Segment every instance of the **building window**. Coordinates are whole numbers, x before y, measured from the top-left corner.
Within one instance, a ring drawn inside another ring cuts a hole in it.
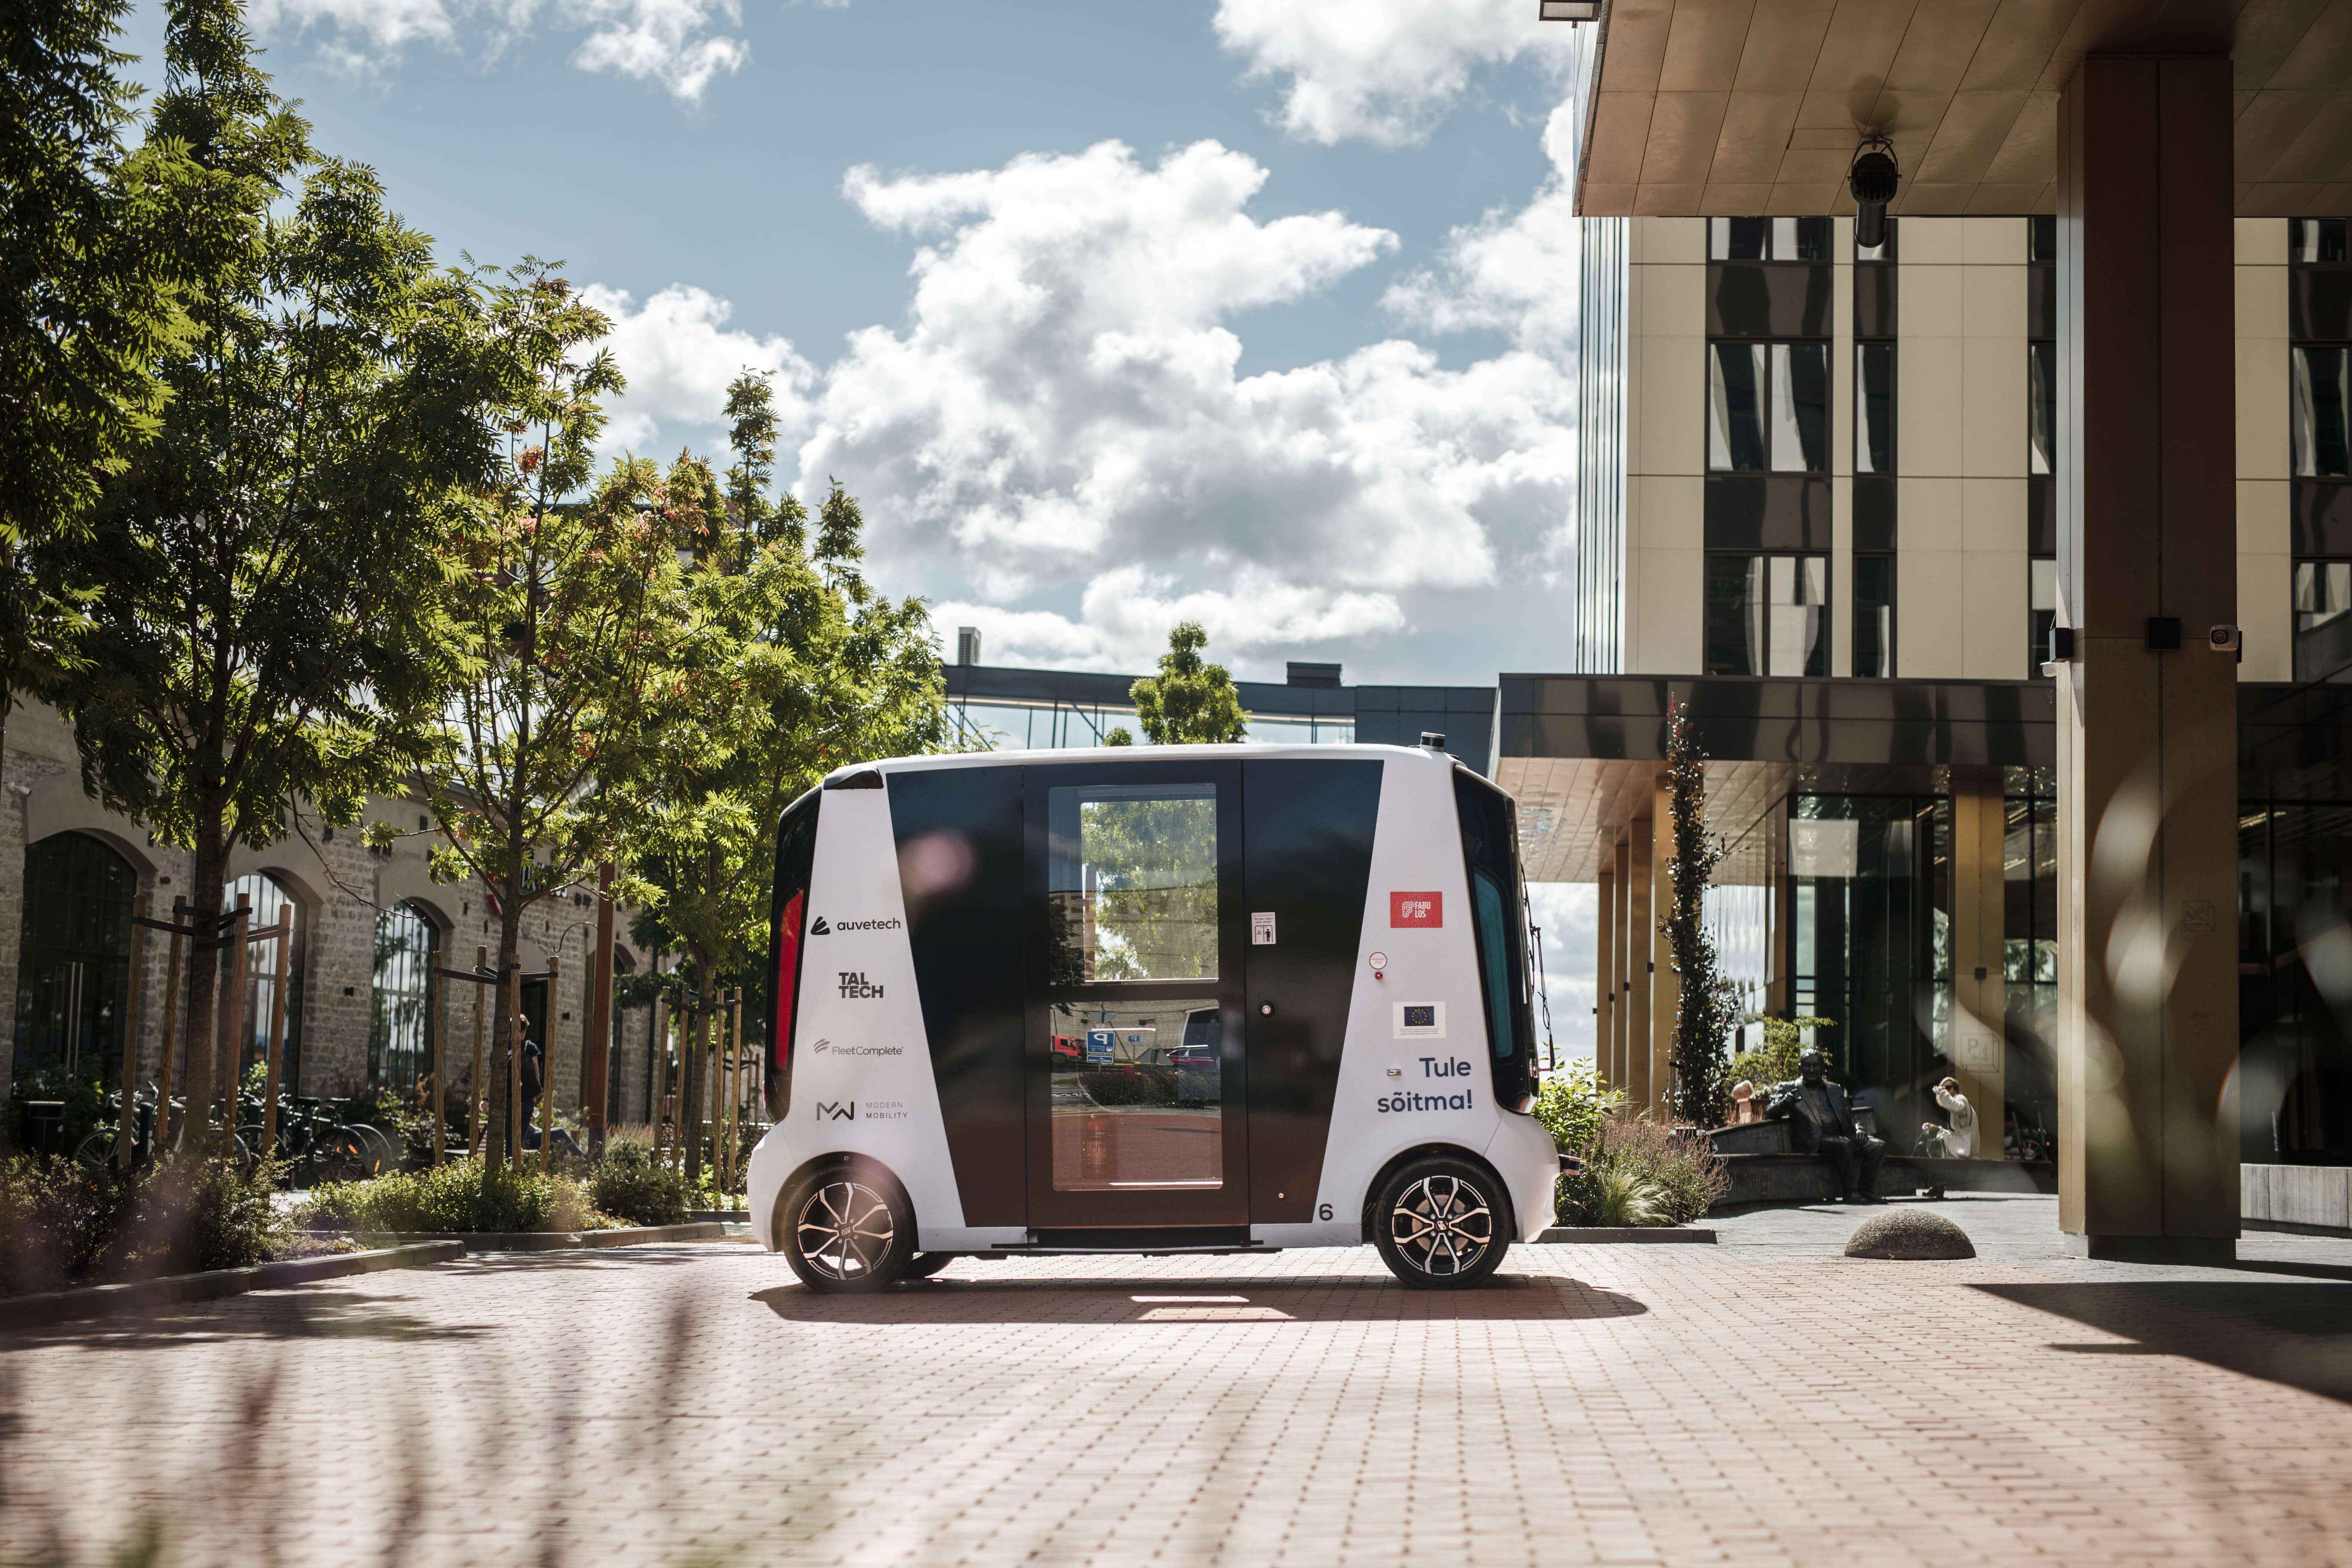
[[[1828,599],[1828,557],[1821,555],[1758,555],[1711,553],[1706,558],[1705,647],[1707,674],[1826,677],[1829,673]]]
[[[2057,601],[2055,558],[2039,557],[2030,559],[2030,646],[2028,655],[2029,674],[2039,674],[2042,664],[2049,659],[2050,633],[2055,623]]]
[[[2352,477],[2352,437],[2347,437],[2347,404],[2352,404],[2352,349],[2295,345],[2291,352],[2291,398],[2290,423],[2294,472],[2298,477]]]
[[[33,1098],[58,1091],[63,1081],[120,1082],[121,1027],[129,987],[129,956],[138,878],[131,865],[105,841],[75,831],[42,838],[23,851],[23,896],[13,1040],[13,1065],[16,1075],[37,1071],[48,1076],[38,1086],[17,1081],[18,1091]]]
[[[1828,345],[1821,342],[1719,342],[1709,343],[1709,468],[1715,471],[1826,472],[1827,468]]]
[[[2298,639],[2341,617],[2352,605],[2352,561],[2304,560],[2294,563],[2293,584],[2294,630]]]
[[[430,971],[437,946],[437,931],[415,908],[403,902],[383,910],[375,920],[369,1079],[372,1086],[412,1096],[416,1090],[418,1079],[428,1068],[430,1042],[427,1023]]]
[[[2054,342],[2035,342],[2029,344],[2029,472],[2034,475],[2054,475],[2056,408],[2055,395],[2056,361]]]
[[[1867,678],[1892,678],[1895,674],[1895,557],[1891,553],[1857,553],[1853,559],[1853,676]]]
[[[2056,244],[2056,219],[2054,216],[2046,215],[2029,217],[2029,262],[2054,262]]]
[[[2341,263],[2352,259],[2347,252],[2347,220],[2341,218],[2290,218],[2290,261],[2299,264]]]
[[[1832,221],[1829,217],[1719,217],[1708,219],[1709,260],[1761,260],[1821,262],[1830,260]]]
[[[292,963],[294,900],[282,885],[266,873],[251,873],[230,881],[224,889],[224,912],[235,910],[240,893],[250,899],[249,931],[257,932],[273,926],[283,915],[290,930],[285,939],[252,942],[247,950],[245,1009],[246,1023],[237,1069],[240,1079],[256,1065],[266,1062],[271,1037],[279,964]],[[281,1089],[294,1093],[298,1077],[294,1065],[299,1054],[298,1022],[301,1015],[298,968],[288,968],[288,1026],[280,1063]]]
[[[1877,342],[1856,344],[1854,468],[1858,474],[1891,474],[1895,471],[1895,343]]]

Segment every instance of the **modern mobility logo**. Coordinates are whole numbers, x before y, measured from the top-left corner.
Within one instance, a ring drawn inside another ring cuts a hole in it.
[[[829,923],[825,917],[819,915],[812,923],[809,933],[812,937],[829,935],[836,931],[846,932],[890,931],[900,929],[902,922],[895,917],[842,921],[836,924]]]
[[[1377,1110],[1386,1113],[1456,1110],[1475,1109],[1475,1093],[1465,1082],[1459,1082],[1456,1092],[1425,1093],[1406,1091],[1381,1097],[1376,1103]],[[1426,1079],[1465,1080],[1472,1071],[1474,1064],[1463,1058],[1437,1058],[1425,1057],[1419,1058]]]
[[[904,1103],[893,1100],[875,1100],[866,1102],[861,1118],[858,1102],[853,1100],[842,1102],[818,1102],[815,1108],[816,1121],[891,1121],[907,1119],[908,1111]]]
[[[815,1107],[815,1118],[819,1121],[851,1121],[856,1118],[856,1106],[855,1100],[845,1102],[818,1102]]]

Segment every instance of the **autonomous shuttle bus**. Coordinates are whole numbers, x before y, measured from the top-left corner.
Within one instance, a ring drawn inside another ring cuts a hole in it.
[[[923,757],[844,768],[794,803],[781,821],[775,905],[776,1003],[766,1087],[773,1124],[750,1162],[750,1208],[761,1237],[815,1290],[863,1291],[936,1272],[951,1258],[1075,1253],[1239,1253],[1372,1243],[1397,1277],[1416,1287],[1467,1287],[1491,1276],[1512,1239],[1531,1240],[1550,1223],[1559,1163],[1550,1139],[1528,1113],[1536,1087],[1525,920],[1511,802],[1434,748],[1234,745]]]

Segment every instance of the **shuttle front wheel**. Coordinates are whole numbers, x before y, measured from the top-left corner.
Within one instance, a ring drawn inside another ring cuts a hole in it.
[[[807,1173],[790,1185],[780,1203],[779,1224],[785,1257],[798,1278],[812,1289],[823,1293],[867,1293],[881,1290],[903,1277],[913,1257],[916,1230],[911,1206],[896,1181],[876,1169],[853,1163]]]
[[[1374,1241],[1385,1264],[1402,1283],[1423,1289],[1464,1289],[1483,1283],[1496,1269],[1508,1245],[1497,1184],[1491,1173],[1462,1159],[1435,1155],[1413,1161],[1393,1173],[1382,1188],[1375,1206]]]

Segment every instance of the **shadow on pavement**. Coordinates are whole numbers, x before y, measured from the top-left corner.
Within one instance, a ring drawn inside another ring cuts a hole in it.
[[[2076,1354],[2172,1354],[2352,1404],[2352,1284],[2177,1281],[1978,1284],[1976,1289],[2117,1336],[2129,1343],[2053,1344],[2053,1348]]]
[[[166,1348],[196,1342],[236,1340],[372,1339],[413,1342],[469,1340],[496,1331],[494,1327],[440,1324],[394,1310],[384,1297],[299,1288],[285,1291],[252,1294],[176,1307],[152,1314],[125,1314],[9,1331],[0,1337],[0,1353],[64,1345],[89,1350],[135,1350]]]
[[[1383,1277],[1252,1277],[1227,1283],[1192,1279],[1022,1279],[1001,1281],[962,1279],[914,1281],[872,1296],[819,1295],[795,1283],[751,1294],[779,1317],[793,1321],[942,1324],[1554,1321],[1612,1319],[1645,1314],[1647,1306],[1631,1297],[1570,1279],[1499,1274],[1483,1288],[1456,1291],[1414,1290]]]

